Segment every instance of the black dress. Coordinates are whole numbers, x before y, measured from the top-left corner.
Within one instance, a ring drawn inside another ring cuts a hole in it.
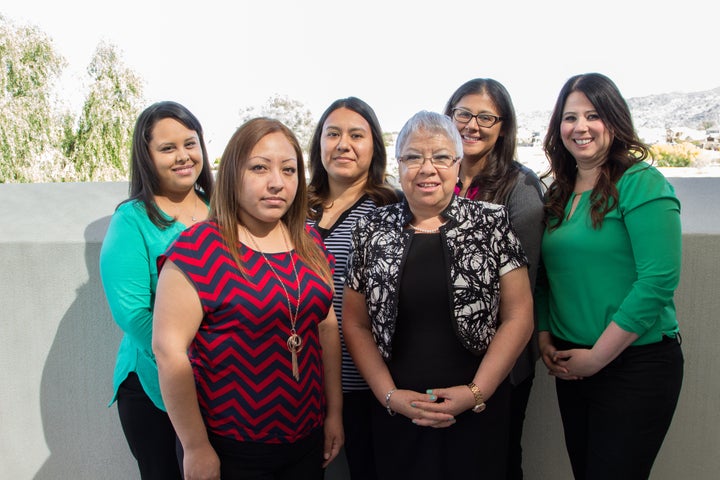
[[[443,257],[440,234],[415,234],[410,245],[400,281],[398,318],[393,339],[392,357],[387,365],[398,389],[408,389],[423,392],[430,388],[440,388],[467,384],[472,381],[482,358],[473,354],[462,346],[455,333],[451,313],[447,263]],[[417,427],[408,418],[401,415],[392,416],[378,403],[373,413],[373,424],[379,477],[396,480],[414,475],[436,476],[436,478],[504,478],[509,424],[508,383],[504,382],[487,403],[487,409],[479,415],[469,411],[458,415],[456,424],[446,428]]]

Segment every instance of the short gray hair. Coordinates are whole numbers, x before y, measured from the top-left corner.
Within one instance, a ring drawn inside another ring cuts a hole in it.
[[[420,131],[425,131],[431,134],[439,134],[443,135],[455,145],[455,155],[462,157],[463,155],[462,139],[458,130],[453,121],[447,116],[439,113],[423,110],[413,115],[403,126],[396,140],[395,153],[396,158],[400,157],[402,151],[409,137]]]

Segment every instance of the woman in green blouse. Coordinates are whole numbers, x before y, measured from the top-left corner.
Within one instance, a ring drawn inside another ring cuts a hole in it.
[[[673,416],[682,383],[683,361],[673,296],[679,281],[681,262],[680,203],[663,175],[647,163],[648,149],[635,134],[629,108],[614,83],[603,75],[592,73],[571,77],[561,91],[553,112],[544,145],[554,180],[546,194],[546,227],[541,250],[547,280],[536,294],[542,359],[554,377],[568,450],[575,479],[647,479]]]
[[[100,271],[104,289],[113,318],[124,334],[119,348],[114,375],[112,404],[117,399],[120,421],[131,451],[138,463],[142,480],[181,478],[175,447],[175,434],[161,399],[156,361],[151,349],[153,308],[157,279],[156,259],[185,228],[208,217],[208,201],[214,185],[201,125],[195,116],[183,106],[174,102],[164,101],[152,105],[139,115],[134,129],[131,158],[129,198],[118,206],[111,220],[100,254]]]

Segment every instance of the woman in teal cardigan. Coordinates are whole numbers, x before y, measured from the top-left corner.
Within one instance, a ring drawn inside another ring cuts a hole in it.
[[[542,241],[542,257],[547,280],[536,294],[541,355],[551,375],[556,376],[556,388],[570,462],[576,479],[646,479],[671,422],[681,388],[683,373],[683,358],[673,296],[679,281],[681,265],[681,238],[680,205],[671,186],[659,171],[644,161],[648,156],[648,148],[637,138],[628,106],[613,82],[603,75],[592,73],[571,77],[562,89],[550,121],[545,146],[554,179],[546,195],[547,228]]]
[[[100,270],[103,286],[113,318],[124,334],[119,347],[113,381],[114,394],[111,403],[117,401],[120,421],[131,451],[137,461],[142,479],[181,479],[176,453],[175,434],[161,399],[156,361],[151,349],[153,308],[157,279],[156,259],[187,226],[206,219],[208,214],[207,204],[213,188],[213,179],[200,122],[186,107],[174,102],[164,101],[153,104],[141,113],[135,124],[131,155],[129,197],[118,206],[111,220],[100,254]]]

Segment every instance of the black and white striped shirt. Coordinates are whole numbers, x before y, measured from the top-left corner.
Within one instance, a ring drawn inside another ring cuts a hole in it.
[[[333,304],[339,326],[342,327],[342,304],[347,265],[347,260],[351,247],[351,231],[357,220],[377,208],[375,203],[369,196],[364,195],[351,207],[343,213],[335,224],[328,229],[320,228],[315,221],[307,222],[319,232],[328,250],[335,258],[335,268],[333,277],[335,292],[333,299]],[[347,350],[341,328],[340,329],[342,352],[342,386],[344,392],[351,391],[365,390],[369,388],[367,384],[358,371]]]

